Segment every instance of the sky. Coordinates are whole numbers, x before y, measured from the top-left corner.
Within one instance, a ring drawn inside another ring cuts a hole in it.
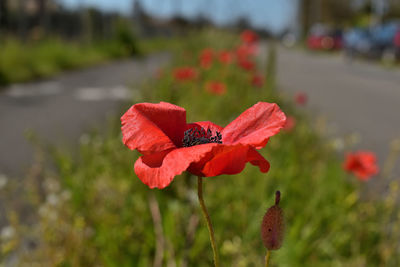
[[[136,0],[140,2],[147,12],[154,15],[167,18],[175,14],[179,14],[188,18],[195,17],[201,14],[209,18],[217,24],[221,25],[225,25],[235,21],[238,17],[246,17],[254,27],[261,29],[266,29],[278,33],[287,28],[291,25],[295,26],[296,13],[298,0]],[[76,8],[80,6],[93,6],[106,11],[116,11],[121,13],[128,14],[133,10],[132,6],[133,0],[56,0],[68,8]]]

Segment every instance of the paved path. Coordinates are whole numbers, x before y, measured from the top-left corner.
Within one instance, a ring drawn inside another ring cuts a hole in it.
[[[400,69],[387,69],[377,64],[354,62],[350,64],[338,55],[316,54],[299,50],[288,50],[281,47],[278,51],[278,81],[280,87],[290,93],[305,92],[309,98],[309,106],[313,114],[322,115],[326,117],[331,127],[335,129],[333,133],[341,136],[352,133],[358,133],[361,139],[356,148],[368,149],[377,152],[381,166],[388,153],[391,140],[400,137]],[[396,164],[400,165],[399,159]]]
[[[118,111],[122,101],[131,101],[134,87],[153,74],[159,67],[167,62],[169,57],[165,54],[157,54],[144,59],[130,59],[82,70],[70,72],[50,80],[24,84],[14,85],[0,92],[0,175],[4,174],[8,176],[21,176],[31,164],[33,159],[33,152],[32,145],[26,140],[25,133],[29,130],[34,132],[43,140],[52,144],[76,144],[80,136],[94,127],[104,125],[107,116]]]

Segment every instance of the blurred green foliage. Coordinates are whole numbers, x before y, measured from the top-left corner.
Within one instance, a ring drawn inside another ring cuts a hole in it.
[[[112,59],[120,58],[134,55],[139,53],[136,39],[130,30],[125,24],[121,23],[116,26],[116,32],[114,37],[109,40],[100,40],[88,43],[70,42],[56,38],[48,38],[37,41],[22,42],[16,39],[8,38],[1,42],[0,47],[0,85],[12,83],[28,81],[34,79],[48,77],[58,73],[64,70],[79,68],[108,61]]]
[[[134,55],[139,53],[138,45],[138,41],[135,36],[132,32],[131,27],[131,25],[122,20],[116,22],[116,32],[114,38],[117,42],[120,46],[121,45],[124,50],[124,52],[128,54],[129,55]],[[118,54],[115,56],[119,56]]]
[[[234,64],[223,66],[216,61],[209,70],[201,70],[196,81],[176,82],[171,75],[175,66],[198,66],[198,54],[202,48],[211,47],[215,50],[233,48],[239,41],[234,35],[217,31],[206,31],[193,34],[177,49],[173,65],[160,71],[156,78],[143,85],[141,96],[135,96],[134,102],[149,102],[168,101],[183,107],[187,110],[188,121],[210,120],[223,126],[258,101],[277,102],[286,114],[296,117],[296,127],[290,131],[284,131],[273,137],[261,152],[271,163],[271,170],[265,174],[250,165],[239,175],[204,178],[205,199],[215,230],[222,266],[262,266],[265,252],[260,237],[260,224],[266,209],[274,203],[274,191],[280,190],[282,194],[280,205],[286,213],[286,234],[283,247],[271,255],[271,266],[400,266],[399,242],[399,213],[395,199],[398,191],[398,183],[392,183],[386,196],[378,199],[360,197],[363,184],[344,173],[332,142],[320,137],[317,130],[289,99],[277,91],[272,75],[276,56],[274,50],[269,50],[268,68],[263,72],[267,81],[261,89],[250,85],[251,74],[242,70]],[[171,185],[162,190],[151,190],[135,176],[133,166],[138,155],[122,145],[119,119],[111,122],[106,135],[95,134],[81,138],[79,157],[60,149],[53,152],[59,169],[56,175],[48,172],[38,175],[39,185],[36,193],[42,200],[37,202],[38,222],[27,229],[36,244],[35,249],[19,251],[21,265],[27,263],[47,266],[152,266],[156,253],[162,253],[162,266],[212,266],[212,254],[207,230],[197,202],[196,178],[186,173],[175,178]],[[223,96],[210,95],[203,87],[210,78],[226,82],[228,93]],[[261,46],[262,54],[267,54],[266,48]],[[162,218],[156,218],[158,210]],[[22,227],[14,223],[17,230]]]

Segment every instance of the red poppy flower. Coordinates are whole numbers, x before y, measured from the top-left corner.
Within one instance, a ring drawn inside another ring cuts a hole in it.
[[[257,45],[250,45],[242,44],[244,45],[240,45],[236,50],[236,55],[238,59],[239,60],[243,59],[247,59],[249,56],[253,56],[257,54],[258,50],[258,49]]]
[[[300,92],[295,95],[295,102],[299,105],[305,105],[307,102],[308,98],[306,94],[302,92]]]
[[[249,44],[252,44],[258,42],[259,38],[259,36],[254,32],[250,30],[245,30],[240,34],[240,38],[242,42]]]
[[[251,81],[251,84],[256,87],[262,87],[264,83],[264,77],[262,75],[258,74],[254,74]]]
[[[246,59],[250,54],[249,51],[248,46],[243,45],[239,46],[236,50],[236,55],[238,59],[238,60],[242,59]]]
[[[239,66],[243,69],[249,71],[251,71],[255,69],[255,63],[252,61],[248,59],[242,59],[238,61]]]
[[[197,76],[197,72],[194,68],[190,67],[182,67],[174,70],[174,73],[173,73],[175,80],[182,81],[186,81],[195,79]]]
[[[379,169],[376,163],[376,157],[373,152],[365,151],[360,151],[353,153],[347,153],[345,162],[343,166],[345,170],[351,172],[357,176],[360,180],[365,181],[369,179],[372,176],[378,173]]]
[[[170,184],[174,177],[186,170],[198,176],[209,177],[224,174],[236,174],[243,170],[247,162],[259,167],[260,171],[265,172],[269,171],[269,163],[256,151],[266,145],[270,137],[278,133],[285,123],[286,117],[276,104],[271,103],[259,102],[244,112],[224,128],[208,121],[192,123],[186,123],[186,111],[182,108],[169,103],[162,102],[157,104],[143,103],[133,105],[121,118],[122,125],[123,143],[132,150],[137,149],[142,155],[136,162],[134,168],[137,175],[143,182],[151,188],[163,188]]]
[[[219,58],[218,56],[219,61],[223,64],[230,64],[232,62],[233,58],[233,56],[231,52],[229,51],[221,51],[219,54]]]
[[[287,116],[286,122],[283,128],[284,130],[289,132],[290,131],[296,126],[296,119],[292,116]]]
[[[200,64],[203,68],[207,69],[211,67],[213,61],[213,57],[214,53],[212,49],[208,48],[202,51],[200,55]]]
[[[211,93],[217,95],[224,95],[226,92],[227,91],[226,86],[224,83],[216,81],[211,81],[206,84],[206,90]]]

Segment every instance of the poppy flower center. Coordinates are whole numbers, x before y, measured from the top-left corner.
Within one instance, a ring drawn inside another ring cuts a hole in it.
[[[216,131],[214,136],[213,134],[212,136],[212,132],[209,128],[206,132],[203,128],[197,129],[199,128],[193,128],[189,129],[184,132],[184,137],[182,141],[183,148],[184,147],[189,147],[202,144],[213,143],[217,143],[222,144],[222,136],[220,132]]]

